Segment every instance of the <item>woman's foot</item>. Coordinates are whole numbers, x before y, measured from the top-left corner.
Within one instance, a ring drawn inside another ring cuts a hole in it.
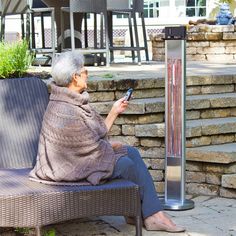
[[[144,220],[144,224],[147,230],[154,231],[159,231],[176,232],[184,232],[185,230],[185,228],[181,226],[177,226],[163,211],[160,211],[149,217]]]

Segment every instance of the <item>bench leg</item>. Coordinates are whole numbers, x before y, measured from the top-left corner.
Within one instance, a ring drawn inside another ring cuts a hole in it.
[[[36,232],[36,236],[41,236],[41,229],[38,225],[37,227],[35,227]]]
[[[142,236],[142,219],[141,214],[140,216],[136,216],[136,236]]]

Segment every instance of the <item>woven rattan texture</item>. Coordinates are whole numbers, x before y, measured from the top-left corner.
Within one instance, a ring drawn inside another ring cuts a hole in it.
[[[0,226],[26,226],[45,225],[77,218],[90,216],[109,215],[122,215],[135,216],[139,214],[139,201],[138,186],[137,186],[131,182],[123,180],[115,180],[99,186],[55,186],[38,183],[28,179],[29,169],[0,170],[0,190],[0,209],[1,215],[0,222]]]
[[[32,167],[33,164],[36,157],[38,144],[39,133],[41,128],[42,118],[48,102],[48,91],[46,85],[41,80],[34,78],[23,79],[8,79],[0,80],[0,147],[0,168],[21,168]]]
[[[136,216],[138,220],[136,235],[141,235],[140,199],[138,186],[131,182],[123,180],[115,180],[99,186],[59,185],[50,185],[32,181],[27,177],[36,159],[39,134],[43,117],[48,101],[48,91],[47,87],[40,79],[32,78],[26,79],[18,79],[0,80],[0,182],[0,227],[41,227],[41,226],[89,216],[112,215]]]

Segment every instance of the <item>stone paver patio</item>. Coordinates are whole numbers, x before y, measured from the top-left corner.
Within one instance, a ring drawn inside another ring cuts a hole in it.
[[[175,222],[186,227],[187,231],[183,233],[178,233],[154,232],[146,231],[143,227],[143,235],[148,236],[161,235],[166,236],[170,235],[189,236],[236,236],[236,200],[223,198],[204,196],[200,196],[193,198],[195,203],[195,209],[184,211],[168,211],[167,213],[172,216]],[[128,236],[135,235],[135,230],[134,226],[128,225],[125,222],[124,218],[119,216],[104,216],[102,217],[97,217],[72,221],[46,227],[45,229],[49,229],[54,228],[56,231],[56,235],[61,236],[111,236]]]

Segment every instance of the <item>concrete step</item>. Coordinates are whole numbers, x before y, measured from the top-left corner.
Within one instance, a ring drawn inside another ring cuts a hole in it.
[[[235,163],[236,161],[236,143],[227,143],[229,144],[216,145],[212,145],[201,147],[187,148],[186,153],[186,157],[188,161],[204,162],[213,163],[217,163],[226,164]]]
[[[205,111],[200,111],[203,113],[203,117],[208,117],[216,115],[215,109],[236,108],[236,93],[226,93],[222,94],[218,94],[200,95],[186,96],[186,110],[189,111],[203,110]],[[158,98],[131,99],[129,108],[123,114],[138,114],[159,113],[165,111],[165,100],[162,96]],[[114,102],[113,101],[96,102],[92,101],[91,105],[92,104],[100,114],[106,114],[110,111],[111,107]],[[227,113],[234,113],[234,111],[236,116],[236,110],[226,110],[227,114],[225,115],[231,115]],[[205,109],[206,111],[208,109],[214,110],[210,113],[206,115]],[[106,93],[100,96],[106,97],[110,94]],[[197,118],[201,118],[201,114],[199,113]],[[218,116],[223,112],[222,110],[220,110]],[[110,97],[108,100],[112,98]]]
[[[226,118],[205,119],[195,120],[188,120],[186,123],[186,138],[188,138],[206,136],[221,134],[226,134],[230,133],[235,134],[236,132],[236,117],[230,117]],[[165,135],[165,124],[163,123],[159,123],[157,124],[153,124],[135,125],[135,136],[138,137],[164,137]]]
[[[228,133],[226,134],[218,134],[206,136],[195,137],[191,137],[186,139],[186,147],[190,148],[194,147],[198,147],[212,145],[218,145],[222,144],[231,143],[236,141],[236,138],[235,133]]]
[[[214,85],[194,86],[187,86],[186,89],[186,95],[199,95],[216,94],[227,93],[231,93],[235,91],[235,85],[233,84],[219,84],[221,85],[215,84]],[[165,91],[164,87],[162,88],[158,88],[140,89],[134,89],[133,96],[138,99],[139,98],[165,97]],[[115,91],[115,97],[118,98],[122,97],[124,93],[124,91],[120,91],[119,90]]]
[[[187,96],[186,101],[186,110],[206,109],[211,108],[221,108],[232,107],[236,107],[236,93],[224,93],[222,94],[215,94],[203,95],[199,95]]]
[[[110,93],[116,99],[122,97],[126,90],[130,87],[134,88],[134,97],[139,98],[148,98],[155,97],[164,96],[165,78],[163,77],[159,77],[154,73],[147,73],[137,72],[134,76],[134,72],[130,73],[126,72],[122,73],[123,72],[115,72],[110,73],[106,73],[100,74],[96,76],[91,76],[88,82],[89,86],[89,92],[91,93],[91,97],[96,97],[101,96],[98,94]],[[201,76],[187,76],[186,83],[186,94],[189,95],[212,94],[226,93],[230,93],[235,92],[235,87],[236,81],[235,76],[231,75],[203,75]]]
[[[221,94],[230,93],[234,93],[235,91],[235,86],[234,84],[230,85],[225,84],[227,85],[213,85],[205,87],[191,87],[187,88],[186,93],[187,96],[196,95]],[[90,102],[115,100],[121,98],[125,93],[127,89],[125,90],[120,90],[114,91],[116,90],[110,90],[106,91],[102,89],[103,90],[97,91],[89,91],[91,100],[92,101]],[[165,91],[164,86],[163,88],[159,88],[139,89],[135,89],[133,93],[133,97],[136,99],[151,98],[164,97],[165,95]]]
[[[191,76],[187,76],[186,82],[187,86],[191,86],[208,85],[217,85],[232,84],[236,82],[235,77],[234,75],[230,74],[226,75],[228,74],[222,75],[224,74],[221,74],[217,75],[207,75]]]
[[[96,72],[96,74],[91,74],[88,82],[90,91],[94,91],[103,90],[106,88],[106,90],[111,90],[115,91],[120,90],[125,90],[129,87],[135,88],[135,90],[139,89],[160,88],[164,88],[165,84],[165,80],[164,76],[160,76],[155,72],[151,71],[143,73],[142,71],[137,71],[137,73],[133,72],[123,71],[125,72],[120,71],[116,72]],[[186,81],[186,87],[197,86],[222,85],[236,84],[236,75],[220,75],[207,75],[191,76],[187,76]],[[114,86],[108,86],[112,84]]]
[[[211,84],[213,85],[209,85],[193,86],[187,86],[186,89],[186,94],[188,95],[192,95],[209,94],[213,94],[226,93],[230,93],[235,91],[235,85],[233,84]]]
[[[225,175],[222,175],[222,187],[233,189],[236,189],[236,174],[229,174]]]
[[[226,118],[218,118],[210,119],[190,120],[185,123],[187,128],[186,133],[186,137],[194,137],[201,136],[214,135],[221,134],[236,133],[236,117],[228,117]]]

